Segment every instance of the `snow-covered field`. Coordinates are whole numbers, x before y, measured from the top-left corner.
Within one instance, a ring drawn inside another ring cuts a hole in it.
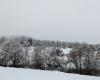
[[[88,76],[81,75],[75,74],[71,74],[55,71],[49,71],[35,70],[27,69],[23,69],[19,68],[21,69],[17,68],[8,68],[0,67],[0,80],[100,80],[100,77]]]

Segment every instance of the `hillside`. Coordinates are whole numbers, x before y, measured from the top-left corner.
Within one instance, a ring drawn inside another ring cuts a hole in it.
[[[15,68],[8,68],[0,67],[0,80],[100,80],[100,77],[88,76],[81,75],[75,74],[71,74],[55,71],[49,71],[35,70],[27,69],[23,69],[19,68],[21,69]]]

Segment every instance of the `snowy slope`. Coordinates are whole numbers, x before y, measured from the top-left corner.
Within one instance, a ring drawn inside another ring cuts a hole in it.
[[[46,71],[38,70],[24,69],[9,68],[0,67],[0,80],[100,80],[100,77],[98,77],[84,76],[75,74],[71,74],[65,73],[54,71]]]

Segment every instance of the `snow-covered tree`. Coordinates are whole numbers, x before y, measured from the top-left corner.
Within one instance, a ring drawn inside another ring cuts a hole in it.
[[[1,54],[2,52],[5,58],[4,62],[6,63],[3,65],[7,66],[10,65],[15,66],[19,66],[21,62],[22,56],[22,52],[21,45],[15,41],[7,41],[2,44],[2,49]]]

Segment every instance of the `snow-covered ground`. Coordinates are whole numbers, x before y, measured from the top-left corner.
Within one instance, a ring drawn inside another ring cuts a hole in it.
[[[19,68],[21,69],[17,68],[8,68],[0,67],[0,80],[100,80],[100,77],[88,76],[80,75],[76,74],[72,74],[66,73],[55,71],[49,71],[35,70],[27,69],[23,69]]]
[[[67,55],[71,52],[69,51],[72,51],[72,48],[67,48],[63,49],[65,48],[59,48],[64,52],[62,53]]]

